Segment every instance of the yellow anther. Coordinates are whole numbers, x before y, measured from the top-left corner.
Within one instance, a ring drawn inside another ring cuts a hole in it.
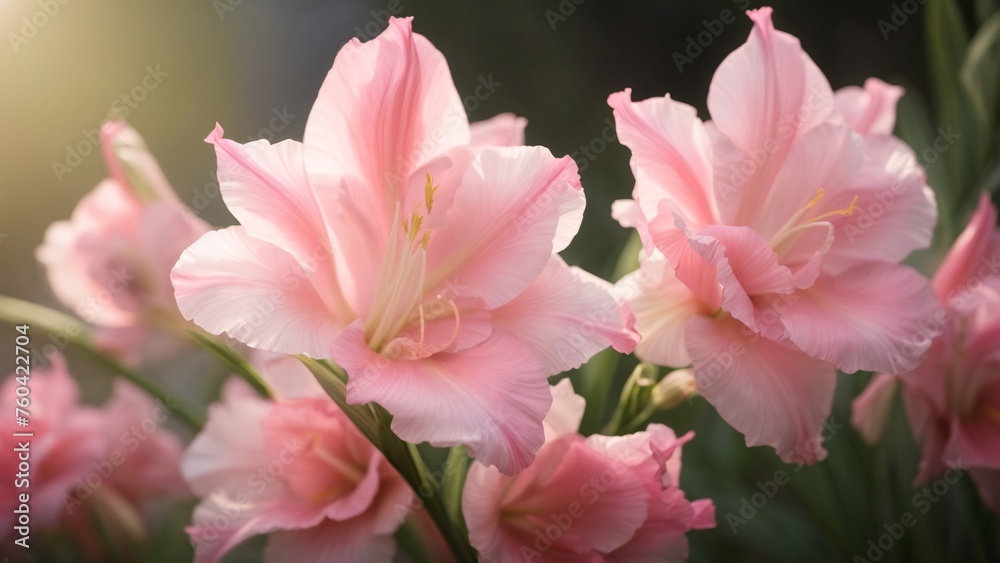
[[[824,194],[824,188],[819,188],[816,195],[814,197],[806,206],[806,208],[811,208],[818,204],[822,198]]]
[[[426,250],[431,238],[431,232],[429,231],[425,231],[421,242],[421,247]]]
[[[431,212],[434,200],[434,196],[439,186],[433,184],[432,176],[426,172],[426,181],[424,189],[425,201],[425,206],[429,214]]]
[[[859,198],[855,195],[851,203],[847,208],[831,211],[809,220],[809,222],[813,222],[820,221],[828,217],[837,215],[844,216],[850,216],[858,209],[857,202]]]

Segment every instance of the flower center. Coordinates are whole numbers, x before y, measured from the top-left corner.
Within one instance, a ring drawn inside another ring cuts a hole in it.
[[[426,250],[432,236],[432,230],[424,227],[425,219],[433,209],[435,194],[439,187],[435,185],[431,176],[427,173],[423,200],[417,202],[409,216],[404,218],[398,203],[395,210],[389,240],[380,270],[378,287],[375,292],[372,306],[364,321],[366,341],[370,348],[381,353],[387,344],[393,340],[401,331],[415,321],[419,322],[419,342],[415,345],[421,352],[425,346],[426,326],[428,321],[424,304],[426,256]],[[446,302],[455,318],[455,331],[451,343],[457,337],[459,311],[454,302],[438,295],[437,299]]]
[[[788,242],[793,236],[800,233],[809,228],[814,224],[838,216],[851,216],[858,208],[857,204],[858,196],[854,196],[849,206],[845,208],[833,210],[805,220],[804,219],[811,209],[817,206],[824,196],[824,188],[819,188],[813,199],[802,208],[797,211],[769,240],[771,247],[777,249],[784,243]]]

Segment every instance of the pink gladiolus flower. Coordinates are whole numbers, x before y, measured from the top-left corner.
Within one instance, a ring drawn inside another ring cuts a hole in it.
[[[13,509],[19,505],[18,493],[30,493],[31,527],[62,528],[72,535],[79,549],[96,561],[107,558],[100,530],[95,529],[95,514],[108,527],[116,539],[140,539],[145,532],[143,514],[158,501],[183,495],[187,491],[180,474],[181,440],[161,427],[170,417],[170,406],[154,402],[128,382],[117,382],[111,397],[101,409],[80,405],[78,388],[60,356],[54,356],[48,369],[35,371],[30,377],[30,422],[28,427],[14,427],[11,420],[3,423],[4,447],[13,451],[24,441],[30,442],[30,489],[25,491],[5,486],[0,501],[6,530],[12,530]],[[0,395],[7,404],[15,404],[17,381],[13,375],[5,380]],[[13,475],[17,473],[17,455],[4,456],[3,467]],[[31,438],[12,437],[13,432],[32,431]]]
[[[932,280],[946,314],[935,319],[943,328],[923,362],[913,370],[899,375],[878,374],[854,403],[853,423],[869,441],[876,441],[884,428],[896,387],[902,386],[904,402],[912,431],[924,450],[915,486],[941,477],[952,467],[968,468],[985,502],[993,511],[1000,512],[1000,232],[996,228],[997,214],[987,194],[983,194],[978,207],[969,224],[954,244]]]
[[[223,555],[250,536],[269,534],[265,561],[390,561],[396,548],[393,536],[413,495],[406,483],[329,397],[302,396],[294,399],[265,400],[255,395],[237,379],[225,386],[222,403],[210,407],[208,423],[186,451],[182,469],[193,490],[202,498],[188,531],[195,545],[196,562],[218,561]]]
[[[553,405],[545,420],[546,441],[532,466],[514,476],[505,476],[495,469],[473,464],[467,477],[463,495],[463,507],[472,543],[484,561],[597,561],[620,562],[685,561],[688,553],[686,531],[715,527],[714,506],[710,500],[688,501],[679,486],[680,447],[694,436],[691,432],[679,438],[666,426],[652,423],[645,431],[621,437],[595,435],[585,438],[577,433],[584,409],[584,399],[575,394],[568,379],[552,387]]]
[[[617,284],[636,315],[636,328],[643,337],[636,354],[648,362],[671,366],[693,365],[698,389],[727,422],[745,435],[748,446],[771,445],[784,460],[808,464],[826,456],[825,449],[814,445],[832,405],[836,368],[850,373],[859,370],[906,371],[918,363],[929,342],[922,320],[933,318],[937,304],[928,282],[913,270],[897,264],[911,251],[928,245],[936,218],[936,203],[910,148],[890,134],[900,90],[876,80],[833,94],[825,78],[793,36],[773,29],[770,7],[748,12],[755,25],[747,41],[723,61],[712,79],[707,104],[713,121],[701,122],[694,109],[667,96],[633,103],[629,89],[610,96],[620,140],[632,150],[631,164],[636,180],[634,201],[618,202],[612,211],[624,226],[637,228],[646,248],[641,268]]]
[[[182,251],[211,227],[192,215],[176,197],[158,165],[135,130],[123,122],[108,122],[102,128],[103,153],[110,175],[80,201],[69,220],[54,223],[48,228],[43,245],[37,251],[38,260],[46,267],[49,283],[57,298],[85,321],[100,328],[95,337],[102,347],[133,358],[149,336],[148,328],[157,324],[183,322],[177,308],[169,278],[170,271]]]
[[[308,119],[304,143],[255,141],[244,146],[223,138],[219,127],[208,137],[218,155],[222,196],[241,225],[207,234],[183,254],[172,274],[177,300],[183,315],[214,335],[224,333],[254,348],[334,360],[349,372],[348,400],[354,403],[378,402],[394,415],[392,429],[404,440],[447,446],[463,443],[481,461],[511,473],[527,466],[543,439],[541,422],[551,401],[546,377],[577,366],[608,345],[629,352],[637,340],[627,311],[615,300],[609,284],[565,263],[557,254],[570,242],[581,222],[584,199],[575,165],[569,157],[558,159],[542,147],[487,146],[491,143],[520,144],[525,121],[506,114],[470,127],[444,58],[425,38],[411,32],[411,19],[392,19],[387,30],[367,44],[352,40],[340,51]]]

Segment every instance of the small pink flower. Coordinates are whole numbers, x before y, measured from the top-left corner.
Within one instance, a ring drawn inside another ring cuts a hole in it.
[[[636,317],[636,328],[643,337],[636,354],[648,362],[677,367],[692,364],[699,390],[727,422],[745,435],[748,446],[771,445],[784,460],[809,464],[826,456],[824,448],[813,447],[832,405],[836,368],[849,373],[859,370],[907,371],[919,362],[930,341],[922,321],[934,317],[937,304],[926,278],[897,263],[913,250],[928,246],[936,217],[935,201],[910,148],[890,134],[900,89],[875,80],[833,94],[824,76],[792,36],[773,29],[770,7],[747,12],[755,24],[748,40],[723,61],[712,79],[707,104],[713,120],[702,122],[692,107],[663,96],[633,103],[629,89],[610,96],[620,140],[632,150],[631,164],[636,180],[633,201],[617,202],[612,212],[625,227],[636,227],[645,247],[640,269],[617,284]]]
[[[897,387],[902,386],[904,402],[913,433],[922,446],[923,454],[915,484],[925,483],[941,477],[951,467],[968,468],[986,503],[996,512],[1000,512],[1000,232],[996,228],[997,213],[987,194],[983,194],[978,207],[969,224],[956,241],[936,273],[933,284],[947,313],[933,320],[944,328],[931,346],[929,354],[917,368],[899,375],[878,374],[854,403],[853,422],[870,442],[878,439],[889,413],[893,394]]]
[[[46,268],[49,283],[57,298],[85,321],[100,328],[96,336],[99,344],[125,355],[134,354],[148,339],[147,328],[158,323],[183,322],[177,310],[169,277],[171,268],[183,250],[209,229],[208,225],[192,215],[175,196],[158,165],[135,130],[123,122],[108,122],[102,128],[102,141],[106,164],[111,175],[80,201],[69,220],[54,223],[48,228],[43,245],[37,249],[37,258]]]
[[[406,483],[330,398],[309,396],[271,401],[256,396],[234,379],[225,388],[222,402],[211,407],[207,425],[191,444],[183,460],[183,471],[194,492],[202,498],[188,531],[194,543],[197,562],[216,561],[245,539],[262,534],[269,534],[265,561],[389,561],[395,550],[394,537],[413,495]]]
[[[370,42],[351,41],[339,53],[308,119],[304,143],[259,141],[243,145],[224,139],[219,127],[208,137],[218,155],[222,196],[241,225],[209,233],[184,252],[172,275],[182,314],[212,334],[224,333],[257,349],[333,359],[349,373],[347,397],[353,404],[377,402],[393,414],[392,430],[405,440],[444,446],[463,444],[481,461],[511,473],[528,465],[542,441],[542,420],[551,400],[546,377],[578,366],[609,344],[626,353],[635,346],[630,315],[613,297],[610,284],[566,264],[556,253],[567,246],[579,227],[585,201],[572,158],[556,158],[544,147],[522,147],[524,120],[506,114],[470,127],[444,58],[425,38],[412,32],[410,19],[391,19],[387,30]]]
[[[645,431],[622,437],[594,436],[585,438],[577,433],[585,400],[574,393],[568,379],[552,387],[553,405],[545,421],[546,441],[533,464],[517,475],[507,477],[495,469],[473,464],[467,478],[463,495],[463,509],[472,542],[484,561],[617,561],[621,562],[686,561],[688,550],[686,531],[715,527],[714,506],[710,500],[688,501],[679,487],[680,447],[694,436],[690,433],[678,439],[668,427],[653,423]]]

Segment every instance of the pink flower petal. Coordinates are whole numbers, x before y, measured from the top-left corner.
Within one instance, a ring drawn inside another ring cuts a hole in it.
[[[898,385],[898,378],[892,375],[884,374],[876,374],[864,391],[852,401],[852,424],[867,443],[873,444],[879,440],[885,429],[891,410],[892,404]]]
[[[309,280],[303,278],[301,265],[288,253],[269,243],[250,237],[242,227],[229,228],[208,233],[185,251],[175,267],[171,276],[179,308],[184,316],[212,334],[228,333],[232,337],[255,348],[291,354],[302,353],[319,358],[326,357],[329,345],[339,330],[337,319]]]
[[[802,350],[814,357],[831,362],[841,370],[851,373],[861,369],[889,373],[901,373],[914,368],[923,357],[933,339],[940,331],[940,324],[934,320],[941,318],[936,296],[925,278],[910,268],[892,263],[860,263],[834,277],[822,277],[810,288],[795,295],[781,317],[789,338]]]
[[[657,365],[679,367],[691,364],[685,345],[684,331],[687,320],[698,314],[712,314],[710,310],[698,301],[688,287],[678,280],[665,258],[658,254],[650,258],[642,259],[640,269],[627,275],[616,283],[616,290],[629,305],[635,316],[635,330],[643,337],[636,348],[636,355],[643,360]]]
[[[547,373],[554,374],[581,366],[595,354],[610,345],[621,353],[631,353],[639,339],[632,327],[631,312],[623,308],[614,297],[611,284],[578,268],[569,266],[558,256],[552,256],[544,271],[529,287],[512,301],[492,312],[492,321],[495,327],[510,331],[535,350]]]
[[[868,78],[865,82],[863,88],[856,86],[848,86],[835,91],[834,102],[837,110],[854,130],[861,134],[891,135],[895,124],[896,116],[896,104],[904,93],[903,88],[889,84],[877,78]]]
[[[689,321],[686,336],[688,349],[693,361],[696,382],[701,393],[728,423],[745,435],[747,446],[770,445],[785,462],[809,464],[823,459],[827,453],[821,444],[821,428],[831,409],[836,380],[834,368],[826,362],[812,358],[801,352],[749,332],[733,319],[715,319],[696,317]]]
[[[608,102],[613,109],[619,138],[632,152],[631,164],[636,178],[636,199],[649,218],[656,216],[657,202],[665,198],[696,228],[718,222],[713,183],[709,139],[693,107],[674,101],[668,96],[637,102],[631,102],[631,89],[611,95]]]
[[[364,211],[373,217],[372,223],[388,232],[396,203],[403,200],[413,172],[450,148],[468,144],[470,137],[465,109],[455,88],[445,58],[425,37],[412,33],[412,18],[391,18],[387,30],[366,44],[354,39],[340,50],[324,83],[306,125],[304,145],[317,150],[306,156],[309,171],[320,175],[351,176],[361,181],[355,189],[368,191],[376,205]]]
[[[352,404],[376,402],[393,414],[392,429],[400,438],[410,441],[427,441],[436,446],[467,445],[470,455],[487,465],[495,465],[505,473],[514,473],[528,465],[543,440],[542,421],[551,404],[552,399],[541,363],[526,345],[505,331],[495,330],[489,339],[474,347],[455,353],[439,353],[421,360],[397,360],[380,356],[367,346],[359,321],[348,327],[332,344],[329,355],[349,373],[347,396]]]
[[[824,76],[802,49],[797,38],[775,30],[771,18],[772,8],[767,7],[747,12],[754,26],[746,43],[731,53],[719,66],[712,80],[707,103],[715,126],[747,155],[746,159],[756,165],[753,177],[739,188],[740,196],[724,199],[723,216],[735,216],[738,223],[759,215],[774,175],[784,160],[792,143],[806,131],[827,118],[833,109],[833,94]]]
[[[432,233],[428,249],[427,286],[432,288],[448,280],[457,294],[482,297],[491,308],[505,304],[526,289],[544,270],[552,254],[563,249],[576,233],[579,227],[585,202],[575,164],[569,157],[555,159],[547,149],[540,147],[500,147],[485,149],[475,158],[457,194],[445,225]]]
[[[470,124],[470,130],[471,134],[470,143],[477,146],[519,146],[524,144],[524,131],[528,121],[524,118],[511,113],[503,113],[488,119]]]
[[[996,231],[997,213],[988,193],[983,193],[980,197],[978,207],[964,230],[952,246],[933,279],[934,288],[943,300],[949,300],[958,292],[970,289],[970,281],[978,279],[981,283],[985,278],[996,277],[1000,272],[1000,233]]]

